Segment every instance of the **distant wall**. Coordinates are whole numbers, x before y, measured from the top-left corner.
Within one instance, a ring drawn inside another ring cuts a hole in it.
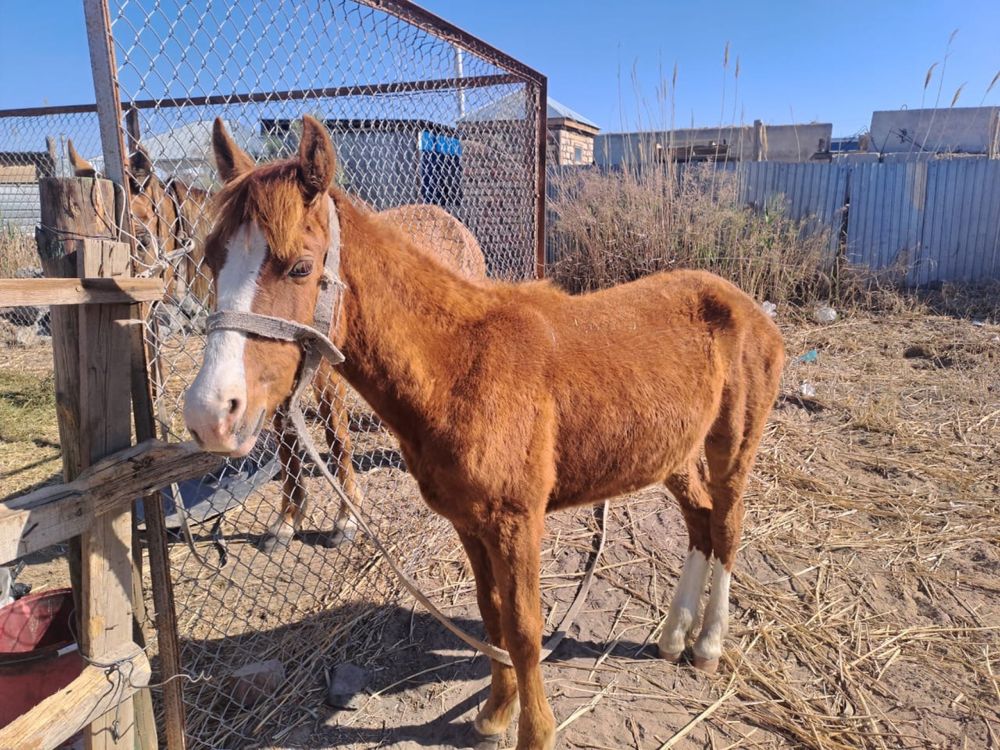
[[[728,160],[747,161],[754,158],[754,126],[748,125],[717,128],[705,128],[627,133],[610,133],[597,135],[594,142],[594,158],[597,165],[617,167],[627,163],[647,163],[654,159],[658,145],[663,149],[706,144],[712,142],[728,145]],[[766,136],[762,145],[761,159],[766,161],[795,162],[807,161],[818,151],[828,149],[832,136],[832,123],[813,123],[798,125],[765,125]]]
[[[872,151],[886,153],[911,153],[925,151],[940,153],[963,153],[988,155],[996,157],[1000,152],[1000,107],[967,107],[963,108],[878,111],[873,113],[870,131]]]

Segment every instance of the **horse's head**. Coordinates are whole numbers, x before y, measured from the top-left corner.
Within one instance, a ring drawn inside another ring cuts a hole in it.
[[[213,139],[215,158],[224,186],[215,198],[215,225],[205,244],[205,259],[215,278],[218,311],[250,312],[311,325],[331,237],[330,221],[339,221],[329,191],[335,172],[335,151],[324,126],[308,115],[304,120],[298,157],[255,167],[252,159],[235,144],[219,119],[214,122]],[[188,429],[204,449],[235,456],[246,455],[252,448],[263,425],[292,392],[302,353],[296,344],[261,338],[233,330],[213,330],[208,334],[202,367],[185,397],[184,415]]]
[[[146,252],[142,260],[145,265],[151,265],[157,261],[162,252],[169,252],[175,249],[176,242],[173,236],[172,228],[176,220],[176,207],[167,192],[163,183],[155,173],[151,158],[141,145],[130,155],[127,174],[130,196],[130,207],[137,234]]]
[[[129,157],[128,174],[130,201],[130,211],[135,222],[136,235],[143,251],[140,260],[144,266],[150,267],[158,260],[161,251],[170,252],[176,244],[171,229],[177,218],[175,206],[168,196],[161,180],[156,176],[151,159],[143,147],[139,146]],[[98,172],[94,165],[78,153],[71,139],[67,139],[67,152],[70,164],[76,177],[98,177]]]

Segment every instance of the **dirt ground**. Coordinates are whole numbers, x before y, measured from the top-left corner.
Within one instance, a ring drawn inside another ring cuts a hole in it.
[[[732,590],[732,622],[722,669],[713,677],[656,659],[655,642],[686,550],[682,521],[667,493],[654,487],[613,506],[607,548],[585,610],[543,670],[557,720],[563,728],[558,746],[586,748],[1000,748],[1000,455],[1000,326],[914,314],[852,317],[830,325],[783,324],[789,358],[781,400],[772,419],[749,491],[745,541]],[[351,710],[321,710],[316,719],[290,731],[275,747],[370,748],[513,747],[514,727],[498,742],[479,742],[469,723],[486,696],[488,667],[420,611],[394,610],[382,626],[382,643],[393,644],[366,665],[374,676]],[[551,518],[543,577],[547,610],[556,615],[568,606],[593,543],[589,510]],[[481,634],[472,583],[456,543],[437,552],[438,566],[420,578],[451,614]],[[797,359],[814,348],[818,356],[812,364]],[[813,385],[815,397],[800,396],[802,383]]]
[[[666,491],[652,487],[612,506],[607,547],[584,610],[543,671],[561,733],[557,747],[602,748],[1000,748],[1000,376],[1000,326],[915,313],[853,315],[824,326],[778,312],[789,355],[784,382],[747,495],[748,514],[743,548],[732,586],[731,626],[721,669],[714,677],[657,659],[655,643],[686,551],[682,521]],[[210,679],[188,687],[189,719],[205,732],[193,747],[360,748],[513,747],[514,727],[498,741],[482,741],[471,731],[471,719],[486,696],[488,666],[405,597],[396,597],[393,582],[364,540],[333,552],[299,541],[278,559],[257,553],[252,538],[264,528],[264,516],[247,507],[220,528],[229,561],[225,574],[207,572],[180,543],[172,546],[179,613],[192,669],[231,650],[234,660],[277,655],[289,671],[275,701],[250,711],[220,702]],[[386,494],[413,499],[402,472],[385,464],[365,472],[366,491],[384,528],[404,529],[389,539],[394,550],[443,609],[475,634],[482,634],[471,577],[453,534],[419,505],[377,503]],[[595,518],[589,509],[552,516],[545,541],[543,584],[548,630],[573,598],[594,541]],[[325,707],[324,671],[346,661],[365,667],[371,678],[344,710]],[[23,574],[43,586],[58,581],[61,561],[51,554]],[[243,739],[207,728],[212,721],[238,714]],[[366,577],[370,588],[345,592],[341,583]],[[260,506],[276,503],[277,483],[270,482]],[[205,538],[198,546],[214,555],[217,546]],[[815,362],[798,360],[815,348]],[[360,437],[354,457],[368,448]]]

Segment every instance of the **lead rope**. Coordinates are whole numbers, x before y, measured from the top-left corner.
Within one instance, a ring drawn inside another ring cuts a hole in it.
[[[339,274],[340,225],[333,200],[329,199],[330,240],[314,318],[315,327],[288,320],[246,312],[221,311],[209,316],[206,326],[207,333],[217,330],[235,330],[274,339],[298,343],[303,351],[303,362],[296,384],[285,409],[301,446],[306,454],[330,485],[361,529],[370,539],[405,589],[436,619],[449,631],[465,643],[496,661],[509,666],[514,665],[508,652],[471,635],[458,626],[421,591],[418,584],[403,570],[327,466],[309,432],[299,399],[310,386],[323,358],[335,367],[344,361],[344,356],[322,331],[330,331],[335,307],[338,315],[343,296],[340,292],[345,288]],[[598,543],[575,598],[552,634],[541,648],[540,661],[545,661],[561,643],[586,600],[605,545],[609,505],[605,500],[600,511]]]
[[[318,451],[307,428],[302,410],[297,403],[290,403],[286,413],[290,418],[300,443],[308,456],[331,486],[359,525],[382,555],[403,586],[447,629],[462,641],[493,659],[508,666],[514,666],[508,652],[474,637],[459,627],[427,597],[423,593],[416,582],[401,568],[343,489],[340,482],[330,471]],[[597,548],[575,599],[561,620],[556,630],[544,644],[539,661],[545,661],[552,653],[563,639],[585,601],[605,544],[609,506],[606,500],[602,507],[600,519],[600,534]]]

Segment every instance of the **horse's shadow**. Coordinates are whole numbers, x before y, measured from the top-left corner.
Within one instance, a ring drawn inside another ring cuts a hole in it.
[[[358,666],[366,667],[371,676],[369,684],[347,703],[351,708],[334,708],[324,703],[326,674],[338,665],[333,656],[316,671],[313,690],[308,693],[313,703],[300,707],[316,719],[281,738],[279,746],[288,749],[389,746],[404,742],[427,747],[498,748],[497,739],[485,739],[474,730],[471,720],[488,695],[490,663],[450,635],[431,615],[395,605],[385,605],[370,613],[368,622],[382,622],[383,641],[394,645]],[[296,630],[308,634],[357,617],[358,605],[346,605],[290,624],[241,636],[238,654],[264,653],[270,643],[296,638]],[[582,659],[590,662],[604,654],[631,659],[655,657],[655,645],[621,640],[611,644],[566,636],[547,662],[558,663]],[[399,709],[423,702],[427,695],[427,688],[443,684],[466,686],[449,694],[458,696],[439,715],[427,721],[402,722],[393,727],[387,717],[401,712],[387,710],[387,704]],[[184,640],[183,652],[219,655],[226,651],[226,639]],[[482,623],[474,617],[457,617],[454,622],[469,633],[482,637]],[[220,685],[226,685],[225,673],[243,666],[234,662],[211,666]],[[270,737],[260,736],[262,746],[269,746]],[[295,665],[285,664],[290,673]]]

